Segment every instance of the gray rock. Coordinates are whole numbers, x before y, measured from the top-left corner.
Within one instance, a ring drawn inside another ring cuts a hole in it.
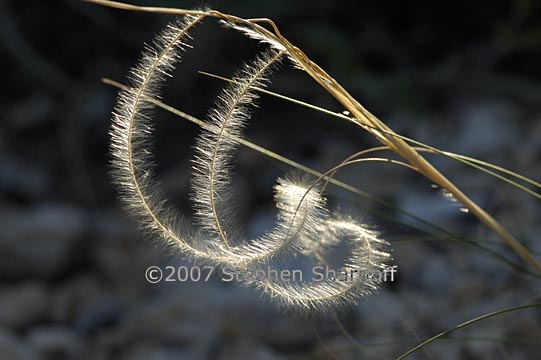
[[[439,296],[443,296],[452,290],[455,280],[455,272],[453,268],[444,257],[440,256],[437,254],[433,254],[426,258],[420,270],[417,274],[419,284],[428,292],[432,294],[436,294]]]
[[[109,327],[113,327],[118,323],[123,311],[123,305],[122,298],[116,294],[110,293],[102,286],[96,277],[86,276],[79,276],[71,279],[63,283],[54,289],[49,310],[51,321],[62,324],[68,324],[74,327],[77,332],[87,335],[93,335]]]
[[[177,344],[193,343],[204,333],[205,325],[209,319],[202,311],[190,311],[190,307],[185,304],[182,298],[165,297],[149,303],[136,305],[128,313],[120,327],[118,337],[122,342],[129,341],[137,342],[145,340],[154,341],[169,344]]]
[[[37,354],[22,341],[6,330],[0,328],[0,355],[2,359],[11,360],[37,360],[41,359]]]
[[[132,350],[126,355],[123,358],[127,360],[184,360],[193,359],[193,358],[190,352],[186,350],[173,347],[160,347],[156,345],[144,345]]]
[[[459,113],[459,118],[463,119],[461,131],[456,138],[458,141],[458,152],[471,155],[476,154],[490,154],[509,149],[515,146],[514,140],[519,139],[519,128],[515,122],[518,118],[517,109],[514,104],[503,99],[498,99],[481,103],[477,103],[464,107]]]
[[[388,334],[389,329],[396,325],[397,320],[399,320],[401,314],[404,310],[404,305],[388,290],[381,290],[376,296],[367,298],[366,300],[360,303],[357,309],[358,318],[357,321],[359,327],[364,333],[368,333],[373,338],[382,337]]]
[[[95,333],[106,327],[111,326],[117,322],[121,315],[122,306],[119,300],[111,296],[102,296],[91,303],[82,308],[79,314],[76,327],[79,330],[85,333]]]
[[[102,294],[98,280],[94,277],[90,276],[78,276],[62,283],[55,287],[51,297],[51,305],[49,310],[51,315],[51,321],[58,323],[78,323],[89,311],[92,306]]]
[[[82,341],[77,334],[67,328],[56,326],[50,326],[48,327],[39,327],[32,329],[28,336],[28,342],[33,349],[45,358],[50,359],[54,359],[58,358],[63,359],[79,359],[83,356],[84,348]]]
[[[38,198],[47,192],[51,185],[51,177],[47,170],[40,164],[34,162],[30,162],[26,159],[16,156],[6,154],[0,156],[0,191],[7,194],[14,195],[18,197],[29,198]]]
[[[24,276],[49,277],[57,275],[70,263],[77,261],[76,256],[82,253],[79,248],[84,228],[84,222],[83,215],[79,209],[55,205],[42,205],[31,209],[0,209],[0,229],[2,229],[0,236],[0,273],[9,278],[18,278]]]
[[[268,348],[264,345],[247,340],[237,341],[239,342],[228,343],[225,345],[218,358],[220,360],[250,360],[254,359],[265,360],[276,360],[285,359],[285,357]]]
[[[237,328],[237,332],[239,336],[253,339],[263,343],[281,346],[295,345],[301,343],[308,343],[314,341],[314,333],[310,326],[310,322],[303,319],[281,315],[273,311],[262,311],[255,306],[234,307],[233,304],[225,316],[224,323],[228,328]],[[260,325],[265,323],[265,327]],[[250,316],[246,316],[249,312]]]
[[[31,282],[20,285],[7,287],[3,288],[0,292],[0,325],[17,329],[21,329],[29,326],[33,323],[45,319],[49,305],[48,292],[43,284]]]

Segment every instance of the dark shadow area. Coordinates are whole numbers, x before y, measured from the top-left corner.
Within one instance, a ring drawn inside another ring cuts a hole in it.
[[[342,328],[327,318],[308,320],[283,312],[251,291],[213,277],[209,282],[148,284],[144,271],[150,266],[193,266],[184,259],[169,254],[160,242],[147,239],[120,204],[110,176],[109,126],[118,90],[99,81],[103,76],[126,84],[127,71],[135,64],[144,45],[171,20],[172,16],[116,10],[72,0],[34,2],[0,1],[0,64],[3,82],[0,101],[0,358],[8,360],[117,359],[135,360],[204,359],[393,359],[428,337],[481,314],[530,301],[541,293],[540,280],[499,261],[499,255],[520,266],[527,266],[493,234],[431,186],[431,182],[408,170],[387,164],[364,164],[348,167],[336,177],[396,207],[387,208],[334,186],[327,189],[330,206],[351,209],[363,216],[392,243],[394,264],[398,265],[398,279],[340,316]],[[242,17],[271,17],[290,41],[304,51],[364,105],[398,133],[442,149],[482,159],[535,179],[541,178],[541,3],[535,0],[418,2],[414,1],[209,1],[208,6]],[[319,171],[327,170],[355,152],[380,144],[366,132],[340,120],[263,94],[245,136],[251,141]],[[224,82],[197,73],[201,70],[227,76],[265,47],[209,19],[193,32],[193,50],[189,50],[165,88],[163,102],[204,120]],[[541,311],[531,309],[480,322],[455,334],[463,339],[443,340],[411,357],[435,359],[533,359],[541,350]],[[428,155],[429,159],[539,257],[541,228],[539,200],[501,181],[449,159]],[[192,218],[190,176],[197,126],[160,109],[156,114],[154,144],[158,176],[167,197],[188,219]],[[276,212],[271,190],[277,178],[292,169],[242,147],[236,156],[234,190],[241,225],[249,235],[261,234],[273,225]],[[269,89],[338,112],[345,110],[306,75],[283,64]],[[485,247],[426,233],[434,230],[398,212],[397,207]],[[192,8],[198,1],[139,1],[144,5]],[[361,347],[344,334],[344,330],[365,346]]]

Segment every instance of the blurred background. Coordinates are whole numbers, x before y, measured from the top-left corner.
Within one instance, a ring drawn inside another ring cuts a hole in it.
[[[393,206],[387,207],[332,186],[328,194],[330,205],[362,213],[392,244],[398,279],[358,305],[340,314],[339,322],[327,318],[305,319],[281,312],[251,292],[215,279],[207,283],[148,284],[143,275],[147,266],[188,265],[142,235],[119,202],[109,176],[108,131],[117,90],[99,80],[104,77],[125,83],[128,70],[135,63],[143,47],[173,17],[116,10],[71,0],[43,2],[1,0],[0,5],[0,57],[3,85],[0,100],[0,355],[5,360],[90,359],[393,359],[424,339],[481,314],[530,301],[540,294],[539,278],[527,273],[523,262],[503,246],[499,240],[419,175],[388,164],[359,165],[340,171],[336,177]],[[541,3],[533,0],[477,2],[329,1],[209,1],[205,5],[242,17],[272,17],[286,37],[332,75],[364,105],[397,132],[440,148],[479,158],[539,180],[541,172]],[[252,141],[321,172],[353,153],[379,144],[368,134],[343,121],[265,95],[245,135]],[[195,48],[187,53],[164,91],[164,102],[203,119],[224,83],[197,73],[201,70],[227,76],[264,47],[208,20],[193,32]],[[480,322],[411,356],[420,359],[535,359],[541,350],[541,310],[529,309]],[[540,258],[540,201],[513,187],[452,160],[431,156],[435,164],[482,206],[488,210]],[[190,171],[197,126],[164,111],[156,112],[155,150],[158,174],[167,197],[190,219]],[[235,195],[245,233],[255,236],[273,225],[275,213],[271,185],[290,168],[247,149],[239,149],[236,161]],[[339,112],[345,110],[303,73],[285,67],[274,76],[271,90]],[[187,8],[202,5],[194,1],[137,1],[141,5]],[[435,225],[421,224],[398,208]],[[458,235],[454,238],[445,235],[436,226]]]

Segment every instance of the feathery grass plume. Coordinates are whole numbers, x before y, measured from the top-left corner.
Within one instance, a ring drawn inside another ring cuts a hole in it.
[[[130,212],[137,216],[140,224],[147,231],[162,238],[179,252],[197,260],[202,260],[218,266],[234,266],[244,270],[260,266],[278,255],[298,255],[315,249],[316,244],[336,243],[340,236],[350,237],[353,251],[346,261],[346,268],[359,269],[378,269],[389,256],[381,250],[382,242],[374,235],[352,221],[329,219],[326,202],[319,189],[305,179],[290,176],[279,179],[275,188],[275,199],[279,212],[276,226],[258,239],[240,241],[233,246],[229,240],[235,235],[230,217],[231,205],[228,201],[233,153],[237,146],[230,135],[238,138],[250,116],[250,107],[254,106],[257,96],[252,90],[252,86],[263,87],[267,79],[267,74],[284,52],[274,49],[265,52],[252,63],[244,66],[233,83],[220,95],[216,107],[210,112],[210,125],[197,139],[197,156],[194,169],[193,189],[195,193],[196,217],[209,241],[201,241],[202,235],[193,233],[189,224],[182,225],[180,215],[166,203],[153,179],[149,138],[152,133],[151,114],[154,104],[149,100],[159,95],[160,85],[171,72],[187,45],[188,31],[203,19],[204,15],[185,15],[183,19],[168,25],[151,46],[147,46],[138,64],[131,72],[132,89],[121,91],[113,117],[111,150],[113,157],[114,179]],[[375,284],[356,281],[345,283],[328,280],[309,284],[275,283],[262,279],[254,285],[286,307],[306,310],[315,309],[326,310],[350,303],[374,290]],[[252,280],[243,280],[252,285]]]
[[[250,27],[251,23],[236,23],[229,20],[220,20],[220,23],[226,27],[231,28],[243,34],[247,37],[260,42],[271,46],[271,48],[284,53],[291,62],[294,68],[301,70],[304,70],[300,64],[291,55],[286,47],[281,42],[276,39],[269,36],[265,33],[261,31],[260,27]]]
[[[152,124],[150,123],[153,105],[148,99],[159,95],[161,83],[170,75],[184,50],[190,46],[186,43],[190,38],[188,32],[203,19],[203,16],[194,16],[186,15],[171,23],[155,38],[152,44],[146,46],[138,63],[130,72],[130,81],[133,88],[129,91],[121,91],[113,114],[112,127],[110,131],[113,172],[114,181],[118,186],[123,201],[130,212],[136,216],[142,229],[163,238],[176,246],[185,254],[205,257],[205,255],[193,247],[188,239],[181,234],[181,217],[172,207],[168,206],[158,187],[153,181],[152,168],[153,160],[151,156],[149,138],[153,131]]]
[[[250,117],[250,108],[255,107],[258,94],[251,88],[255,86],[262,88],[268,81],[268,75],[284,53],[280,51],[268,50],[260,55],[252,62],[243,66],[235,78],[235,82],[228,85],[219,96],[216,105],[209,113],[210,130],[203,130],[196,142],[196,154],[193,165],[194,173],[192,181],[193,197],[196,213],[196,220],[211,239],[222,239],[215,250],[232,257],[232,261],[253,261],[275,255],[295,244],[294,239],[301,241],[305,238],[316,238],[318,225],[326,219],[325,202],[316,189],[307,191],[309,182],[291,177],[280,180],[275,188],[275,199],[280,212],[276,226],[259,238],[251,240],[240,240],[240,236],[236,231],[234,203],[231,199],[230,183],[232,178],[231,167],[234,152],[239,145],[228,134],[238,138]]]
[[[234,206],[230,200],[230,192],[228,188],[232,177],[231,168],[233,153],[239,145],[224,135],[229,134],[236,137],[240,137],[242,131],[251,115],[250,108],[256,106],[255,102],[258,96],[250,87],[251,85],[262,86],[268,82],[268,74],[281,56],[281,53],[266,52],[259,56],[251,63],[244,65],[234,78],[237,82],[226,87],[219,95],[215,106],[208,112],[209,123],[216,131],[202,130],[196,141],[195,147],[196,153],[193,162],[194,175],[192,181],[193,198],[196,214],[196,221],[211,234],[221,238],[229,249],[230,245],[225,233],[232,231],[225,220],[218,217],[230,214],[227,218],[233,218]]]
[[[347,217],[329,219],[328,211],[324,208],[325,202],[317,186],[313,186],[308,180],[289,178],[279,179],[275,189],[275,201],[280,211],[276,227],[259,239],[244,241],[234,247],[230,239],[236,236],[229,186],[232,176],[230,167],[233,153],[238,144],[223,133],[239,137],[250,115],[249,106],[254,107],[257,95],[251,88],[264,86],[267,80],[267,72],[281,55],[282,51],[268,51],[253,62],[245,66],[220,95],[217,106],[210,113],[210,130],[203,130],[196,143],[197,153],[194,164],[193,189],[198,221],[213,239],[222,239],[217,250],[232,256],[232,264],[243,270],[256,270],[262,266],[268,266],[268,261],[275,255],[284,253],[280,250],[289,249],[295,255],[303,253],[307,255],[316,252],[320,259],[329,248],[347,238],[351,247],[351,254],[345,261],[343,268],[346,272],[352,270],[365,274],[384,268],[384,261],[391,257],[382,249],[387,243],[378,239],[377,234],[367,229],[359,222]],[[347,304],[353,304],[361,297],[368,295],[377,288],[377,282],[366,276],[359,276],[346,282],[327,279],[315,282],[304,282],[276,281],[265,278],[242,280],[277,301],[281,306],[303,312],[332,310]]]
[[[303,282],[281,281],[265,278],[251,282],[255,287],[272,298],[277,299],[279,306],[288,309],[293,309],[300,313],[308,314],[313,312],[322,313],[333,312],[340,308],[356,304],[359,299],[369,295],[378,289],[380,280],[378,276],[374,276],[377,271],[380,276],[386,267],[385,262],[391,260],[391,256],[386,250],[389,243],[379,238],[377,233],[369,229],[359,221],[349,216],[334,215],[323,224],[320,236],[323,244],[335,244],[347,241],[350,248],[350,254],[345,260],[341,269],[346,278],[326,278]]]
[[[279,210],[276,225],[261,236],[254,239],[243,239],[234,246],[227,247],[220,236],[216,233],[211,235],[203,230],[202,235],[206,240],[200,243],[200,250],[217,260],[219,265],[236,267],[245,270],[257,263],[266,263],[274,257],[293,257],[299,254],[304,243],[316,241],[321,231],[321,224],[325,222],[328,217],[328,212],[325,206],[326,201],[315,188],[310,189],[310,184],[307,180],[289,175],[278,179],[274,189],[274,197],[276,205]],[[232,222],[231,213],[228,213],[218,219],[222,223],[226,221]],[[231,237],[228,231],[226,236]]]
[[[269,45],[274,49],[281,52],[286,52],[287,50],[281,43],[261,33],[256,29],[248,28],[247,26],[230,22],[225,20],[220,20],[220,23],[226,27],[232,28],[242,33],[250,38]]]

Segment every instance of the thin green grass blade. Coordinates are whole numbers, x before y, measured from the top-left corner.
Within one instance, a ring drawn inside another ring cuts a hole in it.
[[[534,303],[532,304],[527,304],[508,308],[497,311],[491,312],[469,320],[458,325],[454,327],[440,333],[426,340],[420,344],[411,349],[397,358],[396,360],[402,360],[431,343],[457,330],[468,326],[483,320],[496,316],[511,312],[529,308],[537,307],[541,307],[541,303]]]

